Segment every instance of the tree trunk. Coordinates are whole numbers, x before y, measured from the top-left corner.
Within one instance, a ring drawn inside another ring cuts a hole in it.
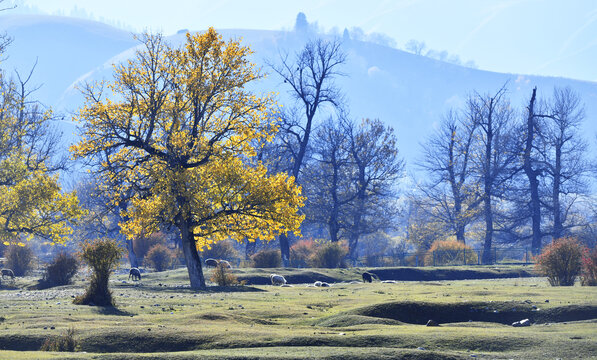
[[[180,220],[178,225],[181,235],[181,240],[191,286],[192,289],[205,289],[206,285],[204,275],[202,271],[202,267],[201,260],[196,247],[194,236],[189,226],[189,222],[185,219]]]
[[[484,200],[485,212],[485,219],[486,225],[484,245],[483,249],[482,262],[484,264],[491,264],[492,262],[491,250],[493,233],[494,229],[493,228],[493,214],[491,206],[491,196],[486,196]]]
[[[255,254],[257,242],[259,240],[255,239],[255,241],[248,241],[247,239],[245,250],[245,258],[246,260],[250,260],[251,256]]]
[[[534,105],[536,98],[536,87],[532,90],[532,94],[528,109],[527,127],[525,143],[523,167],[525,174],[529,181],[529,187],[531,198],[530,206],[531,210],[532,232],[532,242],[531,246],[533,255],[539,255],[542,245],[541,241],[542,237],[541,228],[541,207],[539,193],[539,183],[538,178],[539,172],[533,168],[532,159],[533,140],[535,139],[535,122]]]
[[[288,236],[285,234],[280,234],[279,239],[281,254],[282,263],[283,267],[289,267],[290,265],[289,256],[290,258]]]
[[[134,251],[133,242],[133,240],[128,239],[127,238],[126,243],[128,254],[128,256],[131,268],[138,268],[139,266],[137,257]]]
[[[561,207],[559,198],[561,190],[561,148],[558,143],[555,150],[555,168],[553,176],[553,190],[552,194],[553,198],[553,216],[554,220],[553,231],[553,239],[560,239],[563,235],[563,226],[561,216]]]

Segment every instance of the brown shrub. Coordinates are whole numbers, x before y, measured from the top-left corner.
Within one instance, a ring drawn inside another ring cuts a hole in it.
[[[34,255],[32,250],[28,247],[19,245],[10,245],[6,251],[5,255],[6,261],[6,268],[13,270],[15,276],[24,276],[32,268],[34,259]]]
[[[239,283],[237,278],[225,264],[219,264],[215,269],[211,276],[210,280],[214,282],[219,286],[229,286],[236,285]]]
[[[156,244],[150,249],[146,255],[145,260],[157,271],[163,271],[169,268],[172,264],[174,260],[174,254],[169,248],[162,244]]]
[[[77,340],[75,338],[75,330],[71,326],[64,334],[60,336],[54,337],[50,337],[45,340],[40,349],[41,351],[62,352],[74,352],[76,348],[77,344]]]
[[[210,245],[211,249],[204,248],[200,255],[204,258],[225,259],[231,259],[238,258],[238,253],[233,244],[231,240],[223,240],[225,241],[220,241]]]
[[[538,257],[535,265],[539,272],[548,278],[549,283],[553,286],[573,286],[575,281],[581,270],[582,247],[575,239],[569,238],[561,238],[553,241],[550,245],[546,246]]]
[[[41,287],[50,287],[70,284],[73,276],[77,273],[79,266],[77,259],[72,255],[65,252],[60,252],[46,268],[42,279],[40,283]]]
[[[471,247],[461,242],[453,240],[437,240],[432,243],[430,248],[425,255],[424,262],[425,266],[444,265],[478,264],[478,255]]]
[[[150,249],[154,246],[158,244],[165,244],[166,240],[165,235],[161,232],[157,232],[148,236],[142,237],[137,238],[133,240],[133,249],[140,263],[142,263]]]
[[[344,259],[348,252],[347,248],[338,242],[330,242],[317,247],[312,255],[309,260],[311,266],[318,268],[331,268],[344,267]]]
[[[582,263],[581,284],[584,286],[597,286],[597,248],[594,248],[592,251],[587,248],[585,248],[582,259]]]
[[[294,244],[290,249],[290,265],[293,267],[307,267],[309,264],[309,260],[313,253],[315,252],[317,245],[315,241],[311,239],[307,240],[301,240]]]
[[[262,250],[254,254],[251,258],[253,263],[253,267],[258,268],[275,268],[281,266],[281,256],[279,250]]]

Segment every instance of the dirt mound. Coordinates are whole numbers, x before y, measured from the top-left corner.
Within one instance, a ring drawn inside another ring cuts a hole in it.
[[[455,268],[441,269],[409,268],[376,268],[367,270],[367,271],[376,275],[382,281],[386,280],[405,281],[430,281],[453,280],[482,279],[510,278],[531,277],[536,276],[531,270],[515,269],[492,269],[488,268],[470,269],[453,269]],[[321,281],[331,283],[336,283],[349,280],[354,280],[361,281],[361,272],[355,272],[353,279],[347,279],[346,275],[339,274],[335,277],[333,272],[326,274],[310,270],[301,271],[296,268],[292,273],[280,272],[286,279],[288,284],[314,283],[316,281]],[[249,285],[267,285],[271,284],[268,272],[261,274],[256,274],[238,275],[238,280],[246,280]],[[272,268],[272,272],[277,271]]]
[[[371,324],[396,325],[403,324],[399,321],[385,318],[378,317],[374,317],[359,315],[343,314],[327,317],[317,322],[313,325],[325,327],[346,327],[358,325]]]
[[[417,302],[391,302],[366,307],[350,311],[344,314],[396,320],[400,322],[415,324],[426,324],[428,320],[432,319],[439,323],[449,323],[473,321],[499,323],[509,325],[516,321],[527,318],[533,323],[539,323],[573,321],[597,319],[597,306],[589,305],[571,305],[552,308],[541,310],[528,303],[505,302],[477,303],[449,303],[445,304]]]
[[[381,280],[414,281],[429,281],[452,280],[486,279],[507,278],[532,277],[537,275],[530,271],[519,269],[489,269],[485,268],[473,269],[432,269],[406,268],[381,268],[368,270],[368,272],[375,274]]]

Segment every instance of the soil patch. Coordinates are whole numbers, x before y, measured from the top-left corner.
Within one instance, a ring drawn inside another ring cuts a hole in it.
[[[489,322],[509,325],[516,321],[528,318],[533,323],[542,323],[587,320],[597,319],[597,306],[591,305],[572,305],[543,309],[537,308],[530,304],[517,302],[465,303],[451,303],[445,304],[417,302],[390,302],[357,309],[344,313],[348,315],[359,315],[367,317],[390,319],[405,323],[425,325],[428,320],[432,319],[439,323],[450,323],[474,321],[479,322]],[[318,321],[318,325],[325,326],[329,318]]]

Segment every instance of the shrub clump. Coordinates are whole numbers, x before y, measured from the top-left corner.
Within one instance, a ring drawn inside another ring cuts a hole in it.
[[[166,244],[166,239],[165,234],[161,232],[155,232],[148,236],[138,237],[133,240],[133,248],[134,252],[138,259],[140,264],[143,264],[146,256],[151,248],[158,244]]]
[[[211,276],[210,280],[215,283],[219,286],[229,286],[236,285],[239,283],[237,278],[225,264],[220,263],[215,269]]]
[[[157,244],[152,246],[150,250],[146,253],[145,260],[157,271],[163,271],[169,268],[172,264],[174,260],[174,255],[172,251],[166,246],[162,244]]]
[[[202,251],[201,255],[203,258],[224,259],[231,259],[238,258],[238,253],[233,244],[231,240],[224,240],[210,244],[210,249],[204,248]]]
[[[344,259],[348,252],[348,249],[344,246],[337,242],[332,242],[321,245],[317,248],[310,258],[310,262],[311,266],[318,268],[330,268],[345,267],[344,263]]]
[[[569,238],[561,238],[553,241],[550,245],[546,246],[541,254],[537,258],[536,263],[536,267],[539,272],[548,278],[549,283],[553,286],[570,286],[574,285],[575,280],[581,271],[582,247],[575,239]]]
[[[108,286],[110,273],[116,266],[123,253],[123,249],[119,247],[116,241],[111,239],[100,239],[93,241],[85,241],[81,246],[81,258],[89,265],[92,270],[90,284],[85,293],[74,300],[74,304],[93,304],[99,306],[113,306],[112,296]]]
[[[6,259],[6,267],[12,270],[15,276],[24,276],[32,268],[34,259],[34,255],[32,250],[28,247],[23,245],[10,245],[6,251],[5,255]]]
[[[281,266],[281,255],[279,250],[262,250],[254,254],[251,258],[253,263],[253,267],[258,268],[276,268]]]
[[[62,352],[74,352],[77,345],[77,341],[75,338],[75,330],[71,326],[64,334],[60,336],[47,338],[42,345],[40,349],[41,351]]]
[[[290,247],[290,265],[297,268],[309,266],[309,260],[315,251],[316,249],[316,242],[310,239],[308,240],[301,240],[296,243]]]
[[[42,279],[40,283],[41,287],[45,288],[70,284],[73,276],[78,272],[79,264],[76,258],[72,255],[65,252],[60,252],[46,268]]]
[[[581,285],[586,286],[597,286],[597,248],[594,248],[592,251],[586,248],[583,253],[582,262]]]
[[[462,242],[453,240],[435,240],[425,255],[424,262],[425,266],[442,265],[473,264],[477,264],[478,260],[477,253],[469,246]]]

